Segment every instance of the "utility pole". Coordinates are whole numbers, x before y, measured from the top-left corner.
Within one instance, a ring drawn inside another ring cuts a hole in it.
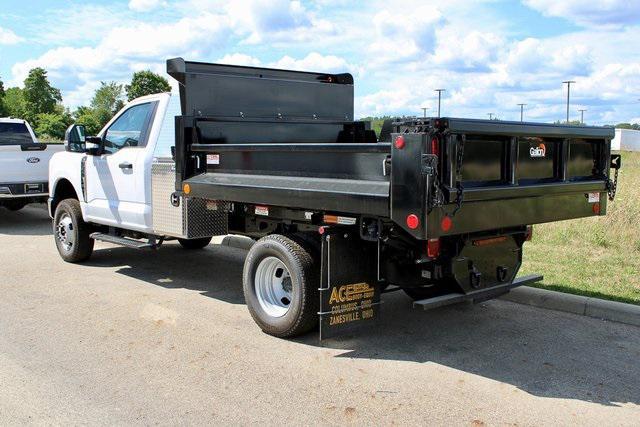
[[[584,124],[584,112],[588,110],[586,109],[580,109],[578,110],[581,114],[581,124]]]
[[[421,108],[423,111],[423,118],[424,118],[428,117],[426,115],[426,111],[429,109],[426,107],[421,107]]]
[[[568,125],[569,121],[569,113],[570,93],[570,87],[572,83],[577,83],[574,81],[563,81],[563,84],[567,84],[567,96],[566,115],[566,122]]]
[[[528,104],[523,103],[519,103],[518,106],[520,106],[520,122],[523,122],[523,108]]]
[[[489,120],[492,120],[493,118],[494,113],[487,113],[488,117],[489,115]]]
[[[438,117],[442,116],[441,115],[441,93],[447,90],[445,89],[435,89],[434,91],[438,92]]]

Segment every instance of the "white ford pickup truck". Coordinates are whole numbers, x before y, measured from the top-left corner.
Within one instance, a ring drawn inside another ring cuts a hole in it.
[[[10,210],[18,210],[30,203],[42,203],[47,201],[48,191],[48,162],[54,153],[63,150],[63,145],[38,143],[35,135],[28,122],[24,120],[11,118],[0,118],[0,207],[4,207]]]
[[[65,151],[54,155],[50,162],[49,179],[50,185],[49,212],[54,221],[54,234],[58,251],[66,262],[79,262],[91,256],[95,239],[138,249],[158,247],[164,239],[178,239],[181,245],[188,249],[198,249],[207,246],[212,236],[226,234],[226,225],[222,230],[221,212],[205,208],[199,217],[202,224],[187,223],[187,209],[199,208],[186,201],[172,200],[175,189],[175,168],[171,150],[175,143],[175,116],[181,115],[180,98],[166,92],[139,98],[130,102],[109,121],[96,137],[85,137],[83,126],[71,125],[65,136]]]

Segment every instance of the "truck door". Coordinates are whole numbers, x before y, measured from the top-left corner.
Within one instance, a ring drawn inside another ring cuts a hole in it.
[[[122,112],[102,133],[104,148],[101,156],[88,156],[85,163],[86,215],[89,221],[140,231],[147,231],[145,216],[148,207],[144,189],[144,150],[149,138],[149,133],[158,101],[134,104]]]

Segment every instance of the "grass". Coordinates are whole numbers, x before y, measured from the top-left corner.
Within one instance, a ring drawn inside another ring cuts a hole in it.
[[[520,274],[540,273],[545,276],[544,281],[533,286],[542,288],[636,304],[640,305],[640,153],[623,152],[623,167],[620,171],[617,195],[614,202],[609,202],[606,216],[544,224],[535,226],[533,241],[525,243],[523,267]]]

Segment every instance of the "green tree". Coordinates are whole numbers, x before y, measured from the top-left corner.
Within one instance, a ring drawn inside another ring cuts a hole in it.
[[[144,71],[140,71],[133,74],[132,80],[130,85],[126,85],[127,99],[130,101],[136,98],[147,95],[156,93],[169,92],[171,88],[167,79],[149,70]]]
[[[124,105],[123,96],[123,85],[115,82],[101,82],[101,86],[96,91],[91,101],[90,105],[96,120],[99,123],[100,127],[104,126]]]
[[[103,125],[101,124],[96,116],[95,111],[89,107],[82,106],[75,111],[73,115],[75,119],[75,123],[81,125],[85,126],[85,131],[87,135],[96,135],[101,129]]]
[[[64,115],[57,113],[41,113],[37,115],[37,126],[35,129],[36,134],[40,140],[52,139],[61,140],[64,138],[65,131],[69,124]]]
[[[0,78],[0,117],[5,116],[7,113],[4,101],[5,91],[3,82]]]
[[[3,101],[4,101],[5,113],[12,117],[20,118],[24,118],[26,114],[26,108],[24,96],[22,89],[17,87],[11,87],[6,90]]]
[[[44,113],[54,113],[57,104],[62,102],[62,98],[60,90],[51,86],[47,76],[47,71],[39,67],[31,70],[24,82],[24,87],[23,91],[25,106],[25,115],[28,120],[37,122],[37,115]]]
[[[627,123],[619,123],[615,125],[615,128],[626,129],[640,130],[640,124],[634,123],[635,124]]]

